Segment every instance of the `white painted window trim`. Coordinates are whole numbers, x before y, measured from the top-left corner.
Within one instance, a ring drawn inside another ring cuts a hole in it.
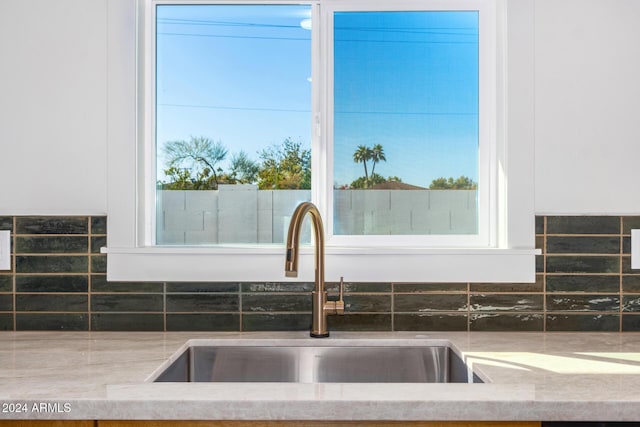
[[[508,11],[505,0],[497,0],[496,26],[498,39],[496,61],[497,86],[496,97],[498,123],[496,127],[497,145],[496,208],[491,219],[498,229],[491,247],[471,248],[424,247],[415,242],[407,246],[372,245],[368,244],[344,246],[326,246],[326,279],[333,282],[343,275],[347,281],[398,282],[530,282],[535,280],[533,161],[533,82],[533,5],[526,0],[510,0]],[[111,0],[108,4],[108,88],[108,246],[104,249],[108,259],[107,280],[153,281],[291,281],[284,278],[284,248],[277,246],[242,245],[222,245],[215,247],[155,247],[151,243],[153,224],[143,220],[150,216],[148,194],[143,182],[151,175],[149,154],[139,142],[145,139],[145,106],[136,101],[144,98],[144,86],[137,76],[144,75],[145,61],[138,61],[150,42],[147,37],[139,37],[139,19],[147,0]],[[296,280],[313,281],[312,253],[309,248],[301,254],[301,274]],[[316,189],[313,196],[322,202],[328,192]],[[361,0],[362,5],[372,3]]]

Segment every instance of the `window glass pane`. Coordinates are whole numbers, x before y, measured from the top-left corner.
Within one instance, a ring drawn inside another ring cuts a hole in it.
[[[385,235],[478,234],[477,197],[479,158],[479,100],[478,11],[387,11],[381,12],[334,12],[334,171],[334,235]]]
[[[237,243],[280,243],[284,241],[289,217],[298,203],[310,199],[311,56],[310,5],[158,5],[156,9],[156,61],[155,124],[157,187],[156,242],[161,245]]]

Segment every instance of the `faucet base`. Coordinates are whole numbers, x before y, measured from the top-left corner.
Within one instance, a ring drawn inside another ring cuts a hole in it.
[[[310,336],[313,338],[325,338],[329,337],[329,332],[325,333],[315,334],[317,333],[310,332]]]

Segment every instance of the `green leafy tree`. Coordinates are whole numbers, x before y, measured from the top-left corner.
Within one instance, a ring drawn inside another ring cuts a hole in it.
[[[167,141],[164,146],[164,152],[167,159],[168,171],[173,171],[172,168],[190,170],[190,179],[194,180],[199,183],[193,185],[200,187],[207,186],[217,190],[219,180],[217,174],[219,170],[218,164],[226,158],[227,150],[221,142],[217,142],[205,137],[192,137],[188,140]],[[173,179],[180,176],[174,174]],[[172,174],[167,174],[170,178]]]
[[[429,188],[433,190],[438,189],[466,190],[473,190],[477,189],[477,184],[471,178],[464,176],[460,176],[459,178],[455,179],[452,177],[447,178],[441,177],[433,180],[431,183]]]
[[[260,169],[259,164],[249,158],[246,152],[241,151],[232,156],[231,159],[230,171],[227,179],[229,183],[250,184],[256,183],[258,180],[258,176]]]
[[[357,189],[364,189],[369,188],[374,185],[383,183],[389,181],[382,176],[378,174],[372,174],[367,181],[365,177],[361,177],[355,180],[350,184],[350,188]]]
[[[309,149],[304,149],[301,142],[295,142],[288,138],[280,145],[275,145],[261,151],[259,155],[262,162],[258,174],[258,185],[259,189],[311,189],[311,153]]]
[[[205,168],[198,172],[195,177],[192,176],[190,169],[184,168],[178,168],[174,166],[164,170],[165,175],[169,177],[169,183],[160,184],[162,189],[171,190],[206,190],[210,189],[214,186],[213,177],[211,174],[210,169]]]
[[[433,180],[432,181],[429,187],[431,189],[450,189],[453,183],[453,178],[449,178],[449,179],[442,177],[440,177]]]
[[[175,167],[171,167],[165,170],[164,169],[164,173],[169,179],[169,183],[160,183],[162,189],[173,190],[186,190],[192,188],[192,180],[191,173],[189,169],[182,169]]]

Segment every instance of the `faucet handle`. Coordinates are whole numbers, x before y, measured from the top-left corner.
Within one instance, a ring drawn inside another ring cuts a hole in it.
[[[325,301],[323,307],[323,311],[325,315],[343,315],[345,310],[345,304],[343,299],[344,289],[344,282],[341,276],[339,287],[339,299],[336,301],[326,301],[326,290],[324,294]]]

